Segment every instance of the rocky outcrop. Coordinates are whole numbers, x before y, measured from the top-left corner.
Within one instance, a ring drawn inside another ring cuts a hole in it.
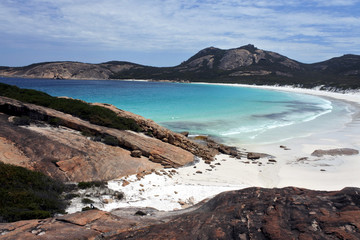
[[[21,221],[10,223],[0,223],[0,239],[34,239],[38,240],[45,239],[104,239],[115,236],[120,233],[131,230],[140,229],[151,225],[164,223],[169,221],[175,217],[198,208],[201,205],[190,207],[191,208],[170,212],[159,211],[152,208],[140,208],[132,207],[116,209],[110,213],[94,209],[82,212],[41,220],[35,220]]]
[[[51,239],[101,239],[100,236],[112,236],[114,235],[130,229],[135,229],[159,222],[160,221],[144,221],[141,217],[125,219],[112,214],[97,210],[89,210],[89,211],[77,213],[60,217],[42,220],[36,220],[22,221],[6,224],[0,223],[0,239],[26,239],[30,240]]]
[[[95,103],[95,105],[102,106],[110,109],[116,113],[121,117],[129,118],[134,119],[139,126],[147,133],[152,136],[164,142],[166,142],[181,148],[207,160],[213,158],[217,153],[222,152],[221,147],[226,148],[224,145],[218,144],[213,141],[212,142],[209,138],[208,142],[211,141],[211,145],[206,145],[198,144],[191,140],[187,138],[184,134],[180,133],[175,133],[166,128],[161,126],[157,124],[151,119],[147,119],[139,115],[126,111],[119,109],[114,106],[109,104]],[[228,154],[230,154],[230,150],[228,150]]]
[[[1,239],[148,239],[272,239],[276,240],[301,239],[360,239],[360,200],[359,195],[360,189],[354,188],[346,188],[340,191],[329,192],[317,191],[289,187],[281,189],[273,189],[251,188],[221,193],[215,197],[192,208],[180,211],[168,212],[159,212],[153,209],[119,209],[110,213],[94,210],[42,220],[32,220],[0,224]]]
[[[337,149],[323,150],[319,149],[314,151],[311,155],[313,156],[320,157],[327,155],[333,156],[344,155],[355,155],[359,154],[359,151],[355,149],[347,148],[339,148]]]
[[[207,55],[196,59],[192,61],[188,64],[189,69],[186,70],[197,70],[197,69],[205,66],[211,69],[213,68],[214,60],[214,56],[212,55]]]
[[[247,159],[254,160],[262,158],[260,157],[262,156],[258,153],[249,152],[247,155]]]
[[[219,68],[223,70],[233,70],[239,68],[239,67],[248,66],[252,65],[254,63],[258,63],[260,59],[266,58],[265,57],[265,53],[262,51],[257,51],[257,52],[253,54],[249,51],[246,49],[232,49],[228,51],[227,51],[225,55],[221,60],[220,63]]]
[[[5,137],[0,137],[0,161],[7,164],[11,164],[24,167],[28,169],[33,170],[30,159],[11,141]],[[3,125],[3,119],[7,125],[7,117],[3,118],[4,116],[0,114],[0,123],[1,127],[0,132],[4,132],[3,131],[6,126],[6,125]],[[4,135],[6,134],[2,134],[0,135]]]
[[[139,171],[148,170],[159,168],[160,164],[164,167],[178,167],[194,161],[194,155],[183,149],[166,142],[136,132],[113,129],[92,124],[88,122],[64,113],[51,109],[31,104],[23,103],[19,101],[3,97],[0,97],[0,110],[4,113],[14,115],[26,115],[34,119],[42,121],[53,118],[61,119],[61,124],[67,129],[71,129],[78,132],[66,131],[62,131],[57,128],[45,128],[37,127],[27,128],[15,126],[9,123],[6,115],[2,116],[2,126],[0,132],[0,137],[5,138],[17,147],[28,160],[29,164],[36,169],[40,170],[49,175],[64,180],[78,181],[101,180],[107,180],[126,175],[138,173]],[[85,131],[103,135],[112,136],[118,140],[119,144],[113,147],[100,143],[92,141],[81,135],[79,131]],[[141,151],[141,157],[138,156],[134,157],[130,155],[133,150]]]
[[[149,171],[162,168],[163,166],[159,164],[151,162],[146,157],[135,158],[130,155],[130,151],[117,147],[107,145],[100,142],[94,142],[77,132],[67,128],[61,127],[40,126],[22,127],[16,126],[8,121],[9,116],[4,114],[0,114],[0,160],[6,163],[12,164],[43,172],[47,175],[62,181],[100,181],[113,179],[124,176],[138,173],[140,171]]]
[[[169,222],[119,234],[108,239],[274,239],[279,240],[284,239],[360,239],[360,200],[359,195],[360,189],[348,188],[338,192],[326,192],[314,191],[296,188],[272,189],[250,188],[243,190],[221,193],[193,212],[176,217]]]

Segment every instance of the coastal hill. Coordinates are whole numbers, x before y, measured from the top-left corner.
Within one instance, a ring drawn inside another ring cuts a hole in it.
[[[76,62],[48,62],[32,64],[28,66],[22,67],[0,67],[0,75],[7,77],[14,77],[37,78],[62,79],[108,79],[116,73],[122,72],[132,68],[143,68],[143,66],[131,63],[125,62],[112,62],[97,64],[92,64]]]
[[[97,64],[91,64],[75,62],[51,62],[34,64],[23,67],[0,67],[0,76],[9,77],[40,78],[71,79],[140,79],[183,81],[198,82],[227,83],[235,83],[265,85],[292,85],[300,87],[309,88],[321,86],[325,89],[332,90],[337,90],[356,89],[360,88],[360,56],[348,54],[343,56],[330,59],[322,62],[310,64],[305,64],[274,52],[259,49],[251,44],[237,48],[225,50],[217,48],[211,47],[203,49],[187,60],[177,66],[171,67],[157,67],[145,66],[128,62],[114,61]]]

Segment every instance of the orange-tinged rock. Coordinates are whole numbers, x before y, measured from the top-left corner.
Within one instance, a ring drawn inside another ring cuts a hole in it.
[[[106,212],[97,210],[89,210],[87,211],[81,212],[69,215],[66,215],[61,217],[57,217],[56,220],[60,221],[64,221],[72,223],[78,225],[83,226],[92,222],[102,217],[107,214]]]
[[[22,153],[27,157],[23,166],[28,167],[29,164],[36,170],[40,171],[52,177],[65,181],[89,181],[108,180],[117,178],[128,175],[135,174],[142,171],[148,171],[165,167],[177,167],[182,166],[194,160],[194,155],[186,150],[168,143],[163,142],[158,139],[149,137],[141,133],[114,129],[96,125],[64,113],[51,109],[31,104],[23,103],[19,101],[3,97],[0,97],[0,106],[8,111],[16,112],[21,115],[30,112],[38,119],[57,118],[62,119],[62,123],[65,127],[58,128],[33,126],[25,128],[16,126],[8,122],[6,115],[2,116],[0,120],[3,127],[0,130],[0,136],[5,138],[16,146],[21,154]],[[119,140],[120,146],[110,146],[99,142],[95,142],[80,134],[78,131],[82,131],[86,129],[91,132],[96,132],[101,135],[111,135]],[[141,151],[143,156],[132,157],[130,150],[137,150]]]

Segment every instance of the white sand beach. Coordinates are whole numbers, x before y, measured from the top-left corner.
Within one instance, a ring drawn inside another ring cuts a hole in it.
[[[322,157],[317,157],[311,156],[312,152],[318,149],[327,150],[341,148],[350,148],[360,151],[360,92],[345,93],[346,94],[308,89],[285,87],[279,87],[265,86],[261,88],[271,89],[279,91],[289,91],[299,93],[310,94],[332,99],[342,100],[352,104],[355,110],[350,121],[343,126],[307,136],[299,138],[295,138],[272,144],[262,145],[243,146],[249,151],[268,153],[276,157],[278,167],[273,179],[274,185],[268,185],[268,187],[278,187],[293,186],[319,190],[339,190],[345,187],[360,187],[360,175],[358,174],[360,169],[360,155],[345,156],[345,155],[332,156],[326,155]],[[279,147],[281,144],[291,150],[285,150]],[[249,87],[258,87],[256,86],[246,86]],[[266,187],[266,183],[262,186]]]
[[[318,149],[325,150],[343,148],[350,148],[360,151],[360,93],[349,93],[345,94],[305,89],[282,87],[259,86],[237,85],[243,87],[254,87],[270,89],[280,91],[288,91],[315,95],[350,102],[357,110],[352,116],[352,120],[343,126],[323,132],[319,132],[309,136],[291,139],[280,142],[262,145],[243,145],[237,147],[244,148],[249,152],[257,152],[269,154],[271,157],[262,158],[258,160],[238,159],[221,154],[210,165],[201,160],[193,166],[188,166],[174,170],[170,169],[165,170],[168,174],[160,176],[154,173],[147,175],[142,180],[137,180],[135,176],[131,176],[125,179],[131,183],[124,187],[122,186],[124,179],[110,181],[108,186],[112,189],[123,191],[126,199],[105,204],[101,203],[93,204],[97,207],[108,211],[120,207],[134,206],[141,207],[152,207],[161,210],[173,210],[195,204],[202,200],[213,196],[223,191],[240,189],[254,186],[258,187],[275,188],[290,186],[319,190],[339,190],[345,187],[360,187],[360,154],[348,156],[342,155],[334,156],[326,155],[321,157],[311,156],[312,152]],[[69,212],[81,210],[80,206],[73,205]]]

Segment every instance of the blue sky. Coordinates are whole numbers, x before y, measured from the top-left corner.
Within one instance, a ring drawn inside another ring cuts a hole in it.
[[[97,63],[113,60],[129,61],[152,66],[174,66],[187,59],[203,48],[212,46],[224,49],[239,47],[250,43],[261,49],[277,52],[296,60],[307,63],[317,62],[348,53],[360,54],[360,0],[319,0],[315,1],[295,0],[230,0],[226,1],[213,0],[68,0],[0,0],[0,66],[22,66],[37,62],[48,61],[62,61],[66,60]]]

